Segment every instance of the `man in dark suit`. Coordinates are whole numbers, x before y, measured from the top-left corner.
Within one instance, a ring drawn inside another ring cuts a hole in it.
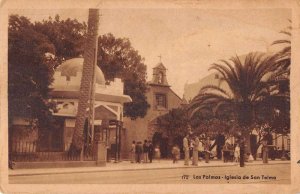
[[[137,163],[141,163],[141,159],[143,152],[142,143],[141,142],[137,142],[136,148],[137,162]]]
[[[149,141],[148,154],[149,160],[151,164],[152,162],[154,148],[153,145],[151,141]]]

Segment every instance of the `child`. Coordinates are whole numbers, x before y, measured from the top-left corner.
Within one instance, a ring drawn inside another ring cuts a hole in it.
[[[180,151],[177,145],[174,145],[172,149],[173,163],[177,163],[178,160],[180,155]]]

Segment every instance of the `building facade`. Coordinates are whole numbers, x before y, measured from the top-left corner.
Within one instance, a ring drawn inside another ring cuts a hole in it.
[[[12,150],[15,152],[25,151],[23,152],[64,152],[68,151],[73,137],[78,106],[78,102],[83,65],[83,58],[73,58],[62,63],[56,70],[54,76],[54,81],[51,86],[51,101],[56,103],[56,111],[52,113],[55,120],[55,125],[51,130],[39,129],[31,130],[29,134],[24,135],[26,130],[28,131],[30,124],[26,118],[18,117],[13,118],[12,133],[12,138],[14,142],[11,142]],[[128,96],[123,94],[123,83],[120,79],[116,79],[108,85],[100,68],[96,66],[95,71],[95,91],[94,99],[87,111],[87,116],[89,111],[93,106],[94,110],[93,119],[86,118],[86,125],[84,129],[84,142],[92,142],[94,139],[94,135],[95,131],[100,130],[104,120],[109,122],[110,121],[121,123],[123,120],[123,104],[127,102],[131,102],[131,98]],[[106,129],[105,139],[108,149],[120,142],[120,131],[115,126],[111,125],[107,131]],[[90,126],[93,125],[92,129],[87,127]]]
[[[150,105],[150,106],[145,117],[134,120],[125,117],[124,120],[123,127],[125,128],[125,132],[122,147],[122,158],[128,158],[129,156],[130,148],[132,141],[136,141],[152,140],[156,132],[156,118],[167,113],[172,109],[177,108],[182,106],[184,102],[171,88],[167,80],[167,69],[162,63],[158,63],[153,69],[152,80],[147,83],[148,88],[146,93],[147,101]]]

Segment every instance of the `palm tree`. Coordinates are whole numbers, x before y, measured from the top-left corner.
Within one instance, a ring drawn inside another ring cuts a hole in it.
[[[278,93],[275,73],[278,74],[277,67],[275,64],[278,59],[277,55],[268,55],[257,53],[249,53],[244,60],[237,56],[231,58],[230,61],[221,60],[222,64],[216,63],[212,64],[210,70],[216,70],[220,76],[220,83],[227,84],[229,89],[227,91],[220,86],[210,85],[204,86],[190,104],[189,108],[191,117],[195,114],[204,111],[211,110],[215,116],[222,114],[230,115],[231,119],[237,123],[241,130],[242,136],[246,138],[247,149],[250,150],[250,134],[252,127],[258,116],[258,111],[262,109],[262,105],[273,99],[269,97]],[[270,102],[264,109],[266,111],[274,103]]]
[[[71,145],[69,150],[71,154],[77,154],[81,153],[83,145],[83,135],[85,120],[86,122],[88,103],[89,103],[92,86],[93,78],[94,66],[96,53],[96,49],[98,33],[99,13],[99,9],[90,9],[89,12],[88,24],[88,28],[87,41],[84,53],[84,60],[83,69],[80,88],[80,93],[78,105],[78,110],[76,118],[75,127]]]

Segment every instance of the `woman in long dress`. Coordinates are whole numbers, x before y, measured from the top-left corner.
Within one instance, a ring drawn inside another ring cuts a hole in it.
[[[135,163],[136,161],[136,148],[135,141],[133,141],[131,147],[131,163]]]
[[[237,144],[235,148],[234,153],[235,162],[239,162],[240,158],[240,148],[238,144]]]
[[[154,150],[155,154],[155,158],[159,161],[160,161],[161,154],[160,149],[158,145],[156,145]]]

